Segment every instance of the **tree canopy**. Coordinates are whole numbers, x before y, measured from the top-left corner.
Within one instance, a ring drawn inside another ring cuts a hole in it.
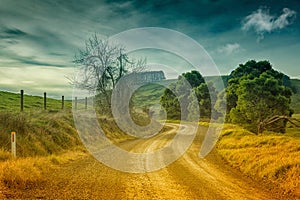
[[[227,104],[227,109],[226,120],[230,122],[239,124],[254,132],[259,133],[265,130],[271,130],[279,132],[285,132],[286,119],[292,114],[289,104],[290,104],[291,90],[288,86],[289,82],[289,77],[273,69],[271,65],[268,61],[261,61],[257,62],[252,60],[238,66],[239,67],[232,71],[229,77],[227,89],[225,89],[226,95],[223,94],[223,98],[226,96]],[[222,100],[218,100],[217,106],[222,106]],[[273,116],[277,116],[276,120]]]
[[[169,119],[174,119],[189,120],[194,121],[199,114],[202,117],[210,117],[212,113],[211,112],[211,103],[216,101],[216,93],[215,89],[211,84],[207,85],[204,79],[201,74],[197,71],[193,71],[187,72],[179,76],[176,82],[171,84],[164,92],[160,100],[161,104],[165,109],[167,113]],[[186,85],[188,81],[189,86]],[[212,100],[211,97],[215,97]],[[200,113],[198,112],[200,108]]]

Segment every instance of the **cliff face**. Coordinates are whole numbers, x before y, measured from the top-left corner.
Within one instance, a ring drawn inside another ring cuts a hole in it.
[[[163,71],[148,71],[150,72],[145,72],[135,73],[130,75],[131,81],[134,84],[150,83],[153,82],[160,81],[165,79],[165,76]]]
[[[134,91],[141,86],[142,86],[148,83],[157,82],[165,79],[165,76],[163,71],[150,71],[146,72],[132,73],[124,76],[118,81],[118,85],[117,86],[114,90],[115,99],[126,99],[131,96]]]

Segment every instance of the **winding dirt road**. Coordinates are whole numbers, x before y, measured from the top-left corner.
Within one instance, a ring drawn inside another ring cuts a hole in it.
[[[246,177],[242,176],[239,172],[227,167],[214,150],[204,159],[200,159],[198,155],[203,138],[207,130],[207,127],[199,127],[197,135],[193,143],[185,154],[169,166],[153,172],[135,174],[122,172],[109,168],[98,161],[91,156],[66,164],[46,175],[45,180],[42,184],[37,187],[31,187],[21,190],[11,190],[5,197],[16,199],[144,199],[142,200],[151,199],[216,199],[255,199],[259,200],[268,199],[278,199],[274,193],[269,191],[259,183]],[[121,147],[129,151],[138,152],[146,152],[161,148],[169,142],[174,136],[178,128],[178,124],[168,124],[174,129],[149,139],[142,139],[127,141],[120,144]],[[189,133],[189,126],[186,126],[186,132]]]

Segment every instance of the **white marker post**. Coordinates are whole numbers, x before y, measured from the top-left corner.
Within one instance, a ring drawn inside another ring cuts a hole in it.
[[[15,132],[11,132],[11,148],[12,154],[15,159],[16,156],[16,133]]]

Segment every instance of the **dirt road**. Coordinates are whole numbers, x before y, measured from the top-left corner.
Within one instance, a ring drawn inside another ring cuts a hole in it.
[[[118,171],[110,168],[102,164],[91,156],[66,164],[46,175],[44,182],[37,186],[21,190],[10,190],[6,197],[16,199],[144,199],[230,199],[257,199],[261,200],[266,199],[278,199],[276,194],[270,192],[259,183],[241,175],[240,173],[226,166],[214,150],[204,159],[200,159],[198,155],[202,140],[207,128],[205,127],[199,127],[199,133],[191,146],[185,154],[169,166],[157,171],[146,173],[135,174]],[[174,136],[179,125],[169,124],[174,129],[149,139],[132,140],[119,145],[126,150],[136,152],[145,152],[160,148],[165,145]],[[188,133],[189,129],[187,126],[186,130]]]

